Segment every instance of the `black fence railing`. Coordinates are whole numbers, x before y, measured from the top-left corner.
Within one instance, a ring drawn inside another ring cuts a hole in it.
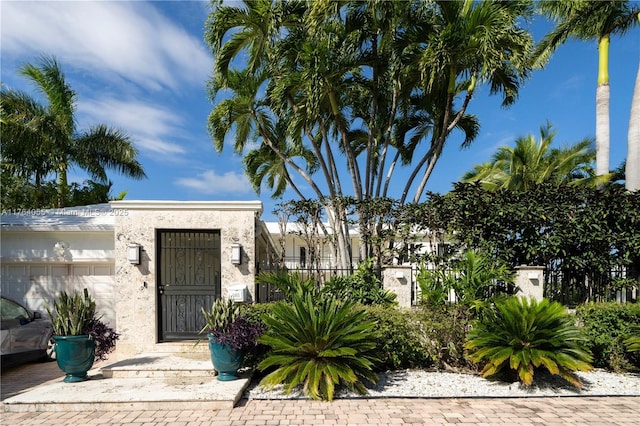
[[[268,268],[262,267],[259,272],[285,272],[298,274],[302,280],[312,279],[316,282],[318,286],[322,286],[331,279],[340,276],[347,276],[352,274],[355,268],[351,269],[329,268],[293,268],[289,267],[285,268]],[[275,286],[270,284],[258,283],[256,286],[256,299],[258,303],[264,303],[282,300],[285,298],[283,293]]]
[[[568,306],[574,306],[588,302],[606,302],[615,301],[620,303],[637,301],[638,293],[638,279],[632,279],[628,269],[624,266],[620,266],[609,271],[601,273],[583,273],[564,270],[559,264],[549,264],[545,271],[544,293],[545,297]]]

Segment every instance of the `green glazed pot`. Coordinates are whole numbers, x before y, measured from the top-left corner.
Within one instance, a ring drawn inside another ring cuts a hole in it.
[[[91,368],[93,364],[95,356],[95,342],[86,335],[79,335],[77,336],[53,336],[55,344],[56,360],[59,367],[66,375],[64,381],[68,383],[79,382],[84,381],[88,379],[87,373]]]
[[[208,334],[209,342],[209,346],[212,362],[215,369],[218,373],[218,381],[230,381],[239,379],[238,371],[242,365],[245,352],[244,350],[236,350],[225,344],[221,344],[214,338],[213,334]]]

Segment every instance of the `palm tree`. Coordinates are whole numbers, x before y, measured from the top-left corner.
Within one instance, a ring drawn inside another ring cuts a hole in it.
[[[414,150],[417,163],[416,179],[422,179],[415,197],[419,198],[450,133],[457,128],[465,131],[465,143],[470,143],[477,132],[477,121],[465,112],[477,84],[488,83],[492,92],[502,93],[505,106],[515,101],[520,83],[528,76],[528,55],[533,45],[532,36],[521,28],[519,20],[532,12],[531,2],[474,2],[470,0],[451,2],[393,2],[378,0],[336,2],[328,0],[309,1],[244,1],[241,7],[218,5],[207,22],[206,39],[213,52],[216,64],[210,90],[212,100],[219,95],[209,120],[209,127],[216,149],[221,150],[225,140],[235,129],[235,151],[243,154],[248,141],[256,142],[273,150],[282,166],[278,172],[286,183],[286,173],[298,173],[324,205],[337,244],[344,244],[335,250],[345,268],[351,266],[346,212],[342,201],[347,193],[347,178],[356,203],[365,203],[386,195],[397,165],[412,167]],[[318,172],[314,175],[302,152],[313,153]],[[358,216],[360,229],[377,226],[371,218]],[[286,144],[274,136],[275,127],[286,128]],[[256,178],[271,178],[253,163]],[[371,253],[363,242],[359,255],[365,259]],[[404,142],[417,131],[423,137]],[[286,154],[298,153],[297,163]],[[239,71],[243,77],[237,81]]]
[[[625,186],[628,191],[636,191],[640,190],[640,103],[640,64],[639,66],[634,87],[628,131],[628,144]],[[637,18],[640,20],[640,13]]]
[[[540,128],[540,139],[536,140],[533,135],[517,139],[515,147],[501,147],[490,162],[477,166],[471,171],[466,173],[462,178],[463,182],[480,182],[485,189],[494,190],[499,188],[520,191],[526,191],[539,184],[546,183],[557,185],[565,184],[589,186],[593,186],[606,182],[610,179],[611,174],[595,176],[592,164],[595,157],[592,140],[586,139],[570,147],[563,149],[550,149],[555,133],[548,123]]]
[[[42,56],[38,65],[26,64],[21,68],[20,73],[31,81],[39,92],[46,98],[48,104],[42,105],[24,92],[2,89],[1,113],[2,123],[2,159],[15,167],[16,172],[22,174],[35,174],[36,184],[48,174],[53,173],[57,174],[58,207],[64,207],[69,201],[69,186],[66,173],[70,167],[76,166],[85,171],[98,183],[108,183],[106,169],[112,169],[126,176],[136,179],[146,178],[142,165],[136,160],[137,152],[130,139],[121,131],[101,124],[82,131],[77,130],[74,116],[76,95],[67,82],[61,69],[55,58]]]
[[[557,21],[556,26],[551,33],[545,36],[536,49],[535,55],[539,64],[546,62],[550,57],[554,50],[571,38],[586,40],[597,40],[599,59],[596,99],[596,171],[599,176],[609,173],[610,128],[609,119],[610,94],[608,70],[609,66],[609,47],[611,35],[622,35],[635,24],[640,9],[626,0],[587,1],[565,0],[542,0],[538,4],[543,14]]]
[[[420,168],[426,163],[426,167],[412,201],[418,202],[449,135],[463,117],[477,86],[484,83],[490,85],[490,94],[501,93],[503,97],[503,106],[511,105],[517,99],[519,86],[530,75],[529,55],[533,45],[532,35],[521,27],[521,18],[527,18],[532,13],[531,2],[474,2],[470,0],[457,1],[436,1],[416,34],[417,52],[415,58],[426,92],[432,92],[439,84],[447,86],[447,97],[441,105],[440,117],[433,130],[433,142],[418,164]],[[452,110],[457,96],[463,97],[456,113]],[[403,194],[403,201],[413,180],[412,175]]]

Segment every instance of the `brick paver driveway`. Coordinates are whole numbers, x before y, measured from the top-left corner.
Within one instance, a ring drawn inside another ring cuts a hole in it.
[[[469,425],[640,425],[640,397],[551,397],[547,398],[506,398],[380,399],[345,399],[328,402],[300,400],[242,400],[235,409],[214,411],[207,410],[163,411],[122,411],[2,413],[1,425],[83,425],[187,426],[216,425],[350,425],[354,426],[395,425],[431,425],[446,424]],[[2,371],[2,399],[51,380],[60,380],[63,376],[54,363],[34,363]]]

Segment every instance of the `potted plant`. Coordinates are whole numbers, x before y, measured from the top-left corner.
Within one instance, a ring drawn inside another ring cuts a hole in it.
[[[205,323],[200,333],[207,332],[211,357],[214,368],[218,373],[218,380],[223,381],[235,380],[239,378],[238,371],[242,365],[246,351],[258,345],[257,339],[264,332],[264,325],[249,320],[241,311],[241,306],[229,299],[218,299],[212,305],[210,310],[201,309]]]
[[[87,374],[96,359],[105,360],[108,354],[112,352],[119,336],[114,329],[102,322],[100,317],[96,316],[96,304],[85,288],[83,294],[75,293],[68,295],[64,290],[54,302],[52,307],[47,305],[46,309],[53,325],[53,337],[57,363],[60,369],[66,374],[64,382],[77,382],[87,380]]]

